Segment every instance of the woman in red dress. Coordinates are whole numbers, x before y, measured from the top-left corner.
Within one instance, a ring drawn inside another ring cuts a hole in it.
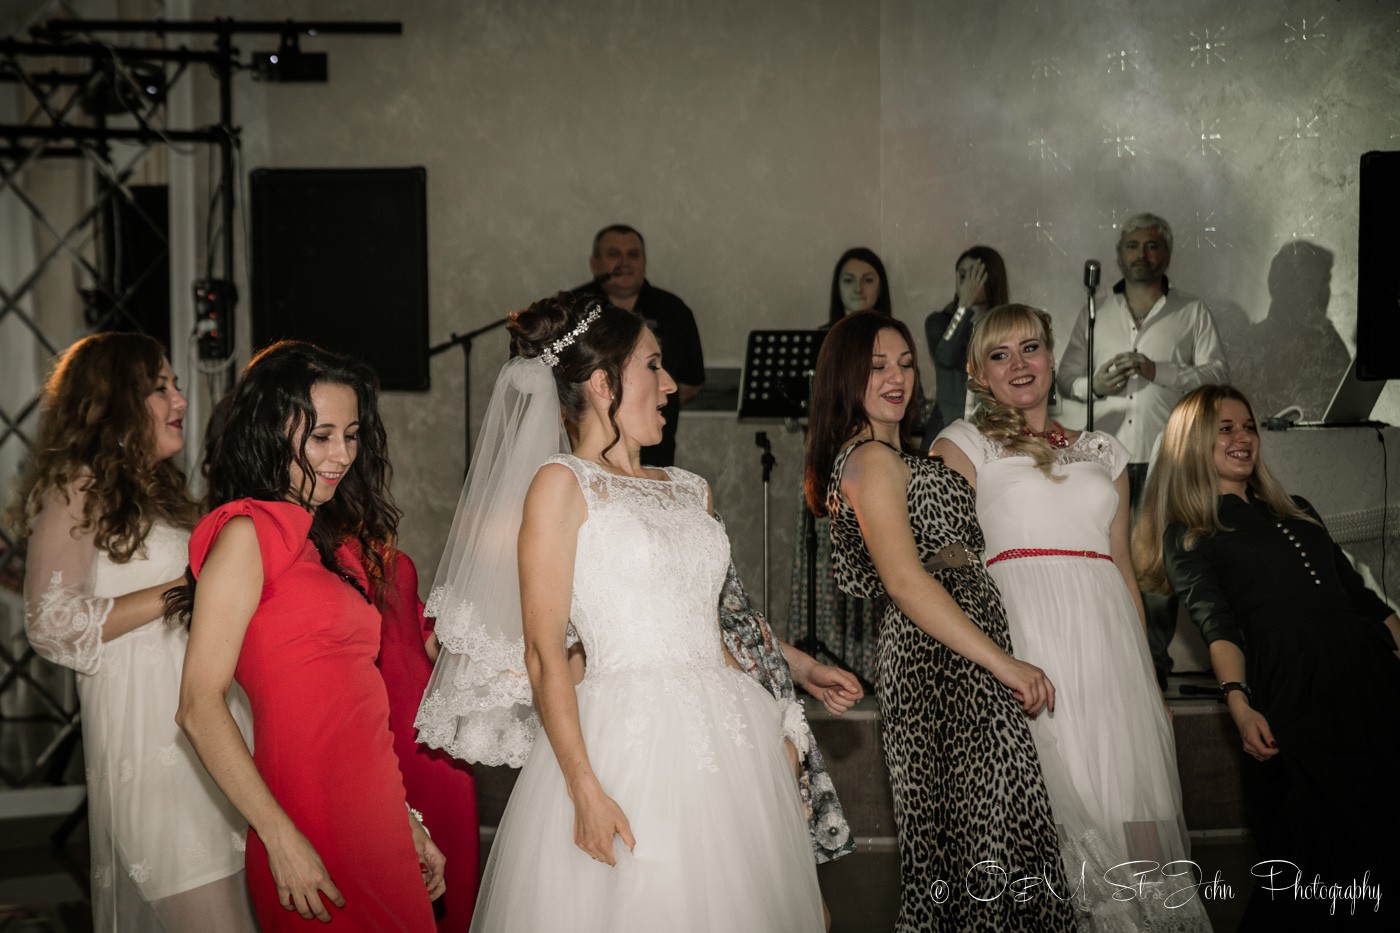
[[[250,890],[263,932],[304,928],[306,921],[334,922],[340,930],[432,932],[431,897],[442,893],[442,857],[409,812],[388,726],[389,706],[383,681],[375,667],[382,623],[372,597],[385,586],[380,547],[392,541],[398,515],[387,494],[388,462],[373,373],[361,364],[302,342],[282,342],[256,355],[216,413],[206,463],[212,512],[195,527],[190,543],[191,583],[172,600],[171,612],[192,618],[177,718],[211,775],[250,824],[245,862]],[[248,695],[255,720],[251,755],[223,700],[234,677]]]
[[[439,933],[467,933],[473,916],[480,875],[479,825],[474,774],[471,765],[444,752],[418,743],[413,725],[439,649],[434,632],[434,620],[424,616],[424,605],[418,594],[418,572],[413,562],[404,551],[393,551],[386,560],[386,572],[391,584],[385,603],[378,664],[388,691],[390,710],[390,728],[409,800],[423,812],[423,820],[446,859],[446,893],[433,905]]]

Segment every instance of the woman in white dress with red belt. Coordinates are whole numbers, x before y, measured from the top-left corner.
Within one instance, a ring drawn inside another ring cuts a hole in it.
[[[1126,449],[1110,434],[1068,431],[1048,418],[1048,400],[1053,380],[1053,340],[1049,315],[1023,305],[1006,305],[988,312],[975,326],[969,350],[970,387],[979,401],[974,423],[958,420],[941,433],[931,449],[975,486],[977,515],[986,540],[985,562],[1003,597],[1015,656],[1042,668],[1056,685],[1056,708],[1031,722],[1071,884],[1083,882],[1089,911],[1077,917],[1081,931],[1197,931],[1211,928],[1183,864],[1170,864],[1189,858],[1172,730],[1154,677],[1144,633],[1141,601],[1130,559]]]

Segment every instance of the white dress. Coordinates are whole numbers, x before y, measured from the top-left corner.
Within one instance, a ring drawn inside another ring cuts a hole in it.
[[[1002,595],[1015,656],[1042,668],[1055,686],[1055,709],[1030,721],[1060,838],[1066,873],[1075,888],[1083,881],[1092,915],[1078,917],[1081,931],[1195,931],[1211,929],[1198,897],[1185,904],[1163,903],[1173,892],[1189,892],[1190,877],[1171,878],[1125,895],[1114,884],[1133,886],[1147,865],[1125,866],[1132,859],[1164,864],[1189,858],[1173,734],[1155,678],[1141,622],[1123,577],[1112,560],[1078,556],[1032,556],[996,561],[988,568]],[[1012,549],[1052,549],[1108,555],[1118,496],[1113,482],[1129,462],[1127,449],[1103,432],[1083,432],[1069,448],[1057,451],[1053,482],[1026,456],[1011,456],[967,421],[959,419],[938,435],[956,445],[976,467],[976,511],[986,540],[985,560]]]
[[[616,838],[617,867],[594,861],[573,843],[574,811],[548,737],[540,729],[503,816],[483,879],[472,931],[560,931],[614,933],[633,931],[822,931],[823,918],[810,840],[796,782],[783,748],[783,713],[771,694],[725,662],[716,609],[729,560],[729,540],[707,510],[708,490],[702,478],[672,467],[669,481],[617,477],[575,457],[559,456],[580,481],[589,511],[577,538],[570,620],[587,652],[587,675],[577,689],[580,724],[590,762],[604,789],[626,814],[637,843],[633,853]]]
[[[157,618],[104,644],[100,634],[116,597],[178,578],[186,568],[189,532],[157,521],[133,559],[119,564],[94,546],[92,533],[73,537],[74,520],[58,496],[51,495],[37,519],[29,543],[25,583],[27,636],[40,656],[74,670],[81,708],[90,833],[94,930],[100,933],[253,930],[243,879],[245,822],[219,790],[174,720],[188,631]],[[250,734],[245,698],[235,684],[229,702],[246,736]]]

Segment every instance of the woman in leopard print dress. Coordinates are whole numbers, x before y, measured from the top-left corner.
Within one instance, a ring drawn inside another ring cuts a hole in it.
[[[858,597],[890,596],[880,635],[877,688],[885,754],[894,793],[902,882],[898,931],[1052,932],[1073,930],[1072,889],[1064,876],[1050,807],[1026,718],[1054,706],[1054,688],[1040,669],[1014,658],[997,589],[974,554],[982,544],[969,484],[940,461],[920,458],[911,442],[912,400],[919,397],[913,342],[905,325],[878,314],[851,314],[833,326],[822,347],[814,380],[806,476],[808,504],[817,513],[830,515],[835,574],[842,589]]]

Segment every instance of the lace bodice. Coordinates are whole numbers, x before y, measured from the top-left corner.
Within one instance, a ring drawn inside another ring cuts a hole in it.
[[[986,437],[972,424],[961,419],[945,429],[939,436],[955,444],[971,461],[977,472],[976,512],[986,539],[987,556],[1015,548],[1047,548],[1109,552],[1111,526],[1119,503],[1113,480],[1125,469],[1129,455],[1125,447],[1111,435],[1101,432],[1082,432],[1072,445],[1056,452],[1053,480],[1040,471],[1029,457],[1009,453],[1000,443]]]
[[[633,669],[655,670],[679,666],[725,667],[717,620],[718,596],[725,579],[730,554],[727,536],[708,511],[708,489],[702,478],[678,468],[668,469],[669,481],[614,476],[589,461],[562,454],[550,460],[568,466],[578,478],[589,512],[579,531],[574,569],[571,621],[587,652],[588,678]]]

